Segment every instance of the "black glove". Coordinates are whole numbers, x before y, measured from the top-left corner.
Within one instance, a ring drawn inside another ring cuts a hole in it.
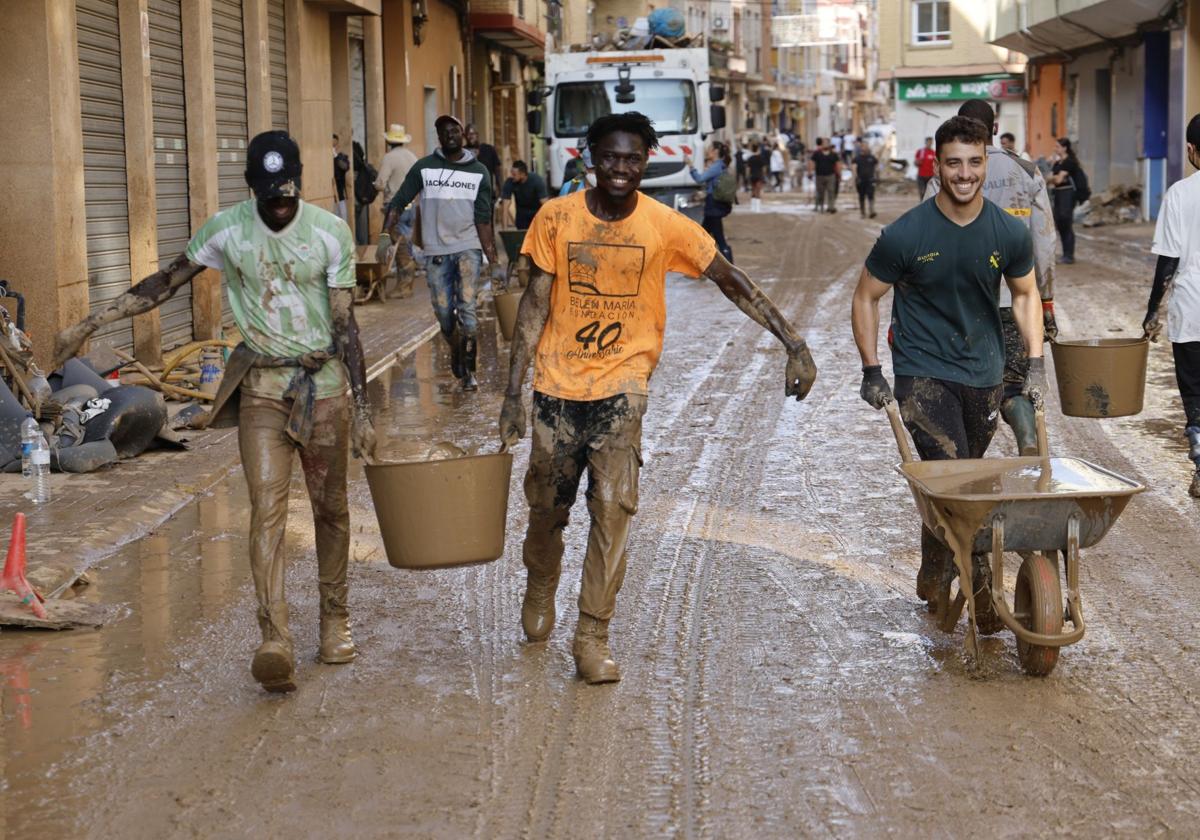
[[[524,436],[526,429],[526,418],[524,408],[520,394],[506,394],[503,404],[499,424],[499,432],[502,444],[506,447],[512,447]]]
[[[1028,369],[1022,389],[1022,395],[1029,399],[1036,408],[1042,407],[1047,386],[1044,361],[1044,357],[1031,357],[1028,361]]]
[[[894,399],[892,390],[882,373],[881,365],[863,366],[863,378],[859,396],[875,409],[879,409],[883,407]]]
[[[1147,312],[1143,325],[1144,333],[1152,342],[1157,342],[1164,326],[1159,316],[1157,307]]]

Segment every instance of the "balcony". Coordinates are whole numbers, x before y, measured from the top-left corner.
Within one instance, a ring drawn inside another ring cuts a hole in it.
[[[991,43],[1034,57],[1047,54],[1081,50],[1135,35],[1141,25],[1160,19],[1166,4],[1158,0],[1000,0],[989,35]]]
[[[544,31],[531,24],[515,13],[515,8],[508,12],[494,12],[488,11],[472,12],[469,17],[469,23],[472,33],[499,46],[505,47],[527,59],[534,60],[544,60],[546,36]]]
[[[305,0],[310,5],[320,7],[332,12],[355,14],[367,14],[377,16],[381,14],[381,0]]]

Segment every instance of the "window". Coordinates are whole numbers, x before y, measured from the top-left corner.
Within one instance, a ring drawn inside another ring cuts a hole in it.
[[[658,134],[694,134],[698,129],[694,89],[691,81],[682,80],[633,78],[635,102],[629,105],[616,103],[616,81],[606,81],[567,83],[557,86],[555,94],[555,112],[556,134],[560,137],[580,137],[585,135],[590,124],[599,117],[610,113],[637,110],[650,117]]]
[[[913,0],[913,44],[928,44],[937,43],[948,44],[950,40],[950,0]]]

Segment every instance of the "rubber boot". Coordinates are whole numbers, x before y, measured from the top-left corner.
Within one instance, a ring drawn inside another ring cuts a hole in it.
[[[320,627],[319,660],[326,664],[342,664],[351,662],[356,658],[357,650],[351,634],[346,600],[348,587],[344,584],[340,586],[330,585],[320,585]]]
[[[272,602],[267,609],[259,607],[258,618],[263,640],[252,658],[251,670],[253,677],[268,692],[280,693],[294,691],[296,687],[294,676],[294,658],[291,638],[288,629],[288,609],[285,601]]]
[[[459,329],[457,326],[448,334],[443,330],[442,334],[448,345],[451,353],[451,370],[456,379],[462,379],[464,374],[464,368],[462,356],[462,342]]]
[[[1186,430],[1189,446],[1189,457],[1196,466],[1196,470],[1189,488],[1189,495],[1195,498],[1200,498],[1200,427],[1193,426],[1189,426]]]
[[[581,612],[572,646],[572,652],[579,676],[588,684],[599,684],[616,682],[621,679],[620,671],[612,656],[608,643],[608,621],[597,619]]]
[[[462,338],[462,354],[464,374],[462,378],[464,391],[471,392],[478,390],[478,383],[476,378],[477,342],[475,336]]]
[[[1039,454],[1038,450],[1036,420],[1036,413],[1033,405],[1027,397],[1021,396],[1014,396],[1004,401],[1001,406],[1001,414],[1003,419],[1013,430],[1021,456],[1035,456]]]
[[[552,632],[556,620],[555,595],[559,579],[558,575],[546,576],[528,572],[527,585],[522,607],[522,626],[529,642],[544,642]]]

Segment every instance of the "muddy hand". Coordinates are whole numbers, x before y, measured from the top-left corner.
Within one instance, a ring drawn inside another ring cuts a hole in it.
[[[84,320],[72,326],[64,329],[56,336],[54,356],[51,369],[56,370],[62,366],[68,360],[75,357],[84,343],[91,336],[91,329]]]
[[[1021,393],[1032,402],[1035,408],[1041,408],[1044,404],[1044,397],[1046,390],[1046,377],[1043,357],[1037,357],[1028,359],[1028,370]]]
[[[1143,328],[1145,336],[1152,342],[1157,342],[1160,335],[1163,329],[1163,325],[1159,317],[1157,309],[1147,312],[1147,314],[1143,322]]]
[[[375,253],[376,262],[382,265],[388,264],[387,258],[392,246],[391,236],[387,233],[381,233]]]
[[[1046,299],[1042,301],[1043,317],[1044,336],[1046,340],[1052,341],[1057,338],[1058,333],[1058,329],[1055,315],[1053,299]]]
[[[369,407],[363,406],[355,406],[352,424],[352,449],[355,457],[363,458],[369,462],[374,460],[377,441],[374,427]]]
[[[814,384],[817,374],[817,369],[807,345],[802,342],[789,350],[786,368],[785,397],[795,396],[798,402],[806,397]]]
[[[505,396],[499,422],[499,432],[502,444],[506,447],[511,448],[524,436],[526,429],[526,418],[521,396],[509,394]]]
[[[877,410],[894,400],[892,389],[883,375],[881,365],[863,366],[863,378],[860,390],[860,397]]]

